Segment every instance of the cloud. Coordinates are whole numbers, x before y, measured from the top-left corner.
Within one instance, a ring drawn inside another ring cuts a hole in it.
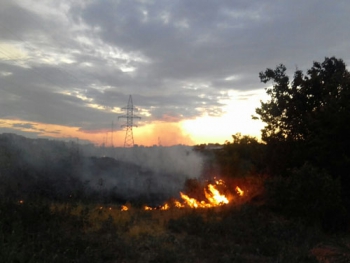
[[[15,123],[11,126],[14,127],[20,128],[31,129],[36,129],[34,124],[30,123]]]
[[[348,33],[350,5],[347,1],[330,2],[325,0],[283,2],[267,1],[188,1],[184,0],[146,1],[76,1],[64,0],[57,3],[53,1],[15,1],[3,0],[0,16],[0,118],[9,118],[35,122],[76,127],[82,131],[104,130],[123,113],[120,109],[127,104],[129,94],[133,94],[134,104],[140,109],[138,113],[142,118],[138,125],[143,126],[159,121],[178,121],[191,120],[203,116],[223,116],[233,91],[246,92],[264,88],[258,77],[259,72],[283,62],[291,73],[297,68],[304,70],[311,66],[313,61],[322,61],[325,56],[337,56],[350,63],[348,48],[350,37]]]

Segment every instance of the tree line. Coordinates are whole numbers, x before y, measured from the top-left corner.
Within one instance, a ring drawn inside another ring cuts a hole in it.
[[[296,68],[293,77],[288,77],[287,68],[283,64],[277,65],[275,69],[268,68],[259,73],[260,81],[265,84],[270,84],[265,89],[270,98],[256,109],[256,114],[251,118],[259,119],[265,123],[265,127],[261,131],[261,143],[255,138],[238,134],[232,136],[232,142],[226,142],[222,149],[216,151],[215,158],[222,175],[229,177],[236,177],[267,174],[269,179],[265,183],[267,202],[272,208],[289,216],[303,217],[310,221],[317,222],[331,228],[339,227],[344,228],[349,217],[350,203],[350,74],[343,60],[335,57],[326,57],[323,62],[313,62],[312,67],[305,72]]]

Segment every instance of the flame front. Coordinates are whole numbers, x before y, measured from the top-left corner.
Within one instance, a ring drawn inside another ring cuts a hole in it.
[[[124,205],[121,206],[121,211],[128,211],[128,207]]]
[[[181,197],[188,206],[192,208],[206,208],[220,206],[224,204],[228,204],[229,202],[225,195],[220,194],[219,190],[217,189],[215,185],[211,184],[208,185],[208,191],[205,187],[204,190],[205,196],[208,201],[199,201],[194,198],[192,198],[187,195],[180,192]],[[220,181],[215,182],[218,184],[223,184],[221,179]],[[176,204],[177,207],[180,207],[179,204]]]
[[[222,179],[218,180],[217,181],[215,177],[215,184],[208,184],[204,189],[204,195],[207,200],[205,202],[204,200],[200,201],[185,194],[180,192],[181,199],[182,197],[182,202],[176,200],[172,202],[174,203],[169,205],[168,202],[162,206],[154,207],[145,206],[143,210],[168,210],[170,207],[170,205],[177,208],[183,208],[187,207],[194,208],[207,208],[220,206],[230,203],[227,197],[219,191],[218,186],[225,187],[225,183]],[[243,196],[244,192],[237,186],[235,190],[239,196]]]
[[[181,204],[183,205],[180,207],[185,207],[186,205],[191,208],[206,208],[213,207],[213,205],[204,201],[199,201],[194,198],[192,198],[187,195],[180,192],[181,198],[184,200],[185,204]]]
[[[148,206],[144,206],[144,210],[148,210],[146,211],[153,210],[158,210],[156,209],[161,210],[168,210],[170,208],[169,204],[165,203],[163,206],[153,207]]]

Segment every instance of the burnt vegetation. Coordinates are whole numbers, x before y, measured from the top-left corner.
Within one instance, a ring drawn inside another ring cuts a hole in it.
[[[193,158],[198,155],[203,159],[200,176],[192,177],[181,169],[167,170],[168,164],[158,169],[145,165],[147,157],[143,148],[138,163],[133,163],[120,158],[104,157],[75,143],[40,139],[30,139],[11,134],[0,134],[0,262],[350,262],[349,233],[350,194],[350,74],[342,60],[332,57],[316,63],[305,73],[297,69],[291,81],[284,64],[260,73],[261,82],[273,84],[265,89],[271,100],[261,103],[253,118],[260,119],[267,124],[262,131],[262,141],[246,135],[236,134],[223,145],[198,145],[191,148],[181,148],[182,158]],[[146,204],[155,207],[172,198],[179,198],[179,191],[199,200],[204,199],[203,186],[223,178],[226,186],[221,189],[234,200],[227,205],[204,209],[174,208],[165,211],[157,210],[145,211],[141,208]],[[159,149],[152,150],[164,164],[168,157]],[[233,193],[237,184],[245,192],[243,197]],[[129,210],[121,211],[122,205]]]

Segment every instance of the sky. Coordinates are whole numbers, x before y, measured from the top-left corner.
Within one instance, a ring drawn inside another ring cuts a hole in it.
[[[333,56],[343,59],[346,64],[350,64],[350,1],[307,0],[283,1],[268,0],[246,1],[224,0],[220,1],[204,0],[39,0],[0,0],[0,133],[11,132],[33,138],[60,138],[90,142],[99,145],[123,146],[126,131],[121,127],[127,120],[119,117],[127,114],[122,108],[126,106],[131,94],[136,115],[142,119],[134,119],[133,133],[135,144],[148,146],[155,145],[169,146],[179,144],[224,143],[232,140],[232,134],[241,133],[259,138],[265,123],[251,118],[261,101],[269,100],[264,90],[268,86],[260,82],[259,73],[267,68],[273,68],[282,63],[287,67],[290,77],[297,68],[306,71],[314,61],[322,62],[324,58]]]

